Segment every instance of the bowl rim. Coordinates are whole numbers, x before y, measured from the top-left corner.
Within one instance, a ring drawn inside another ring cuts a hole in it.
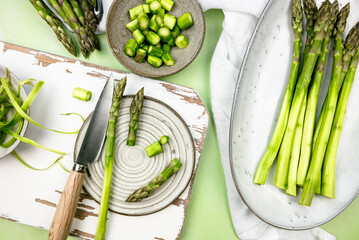
[[[195,0],[190,0],[192,1],[196,4],[200,11],[200,18],[202,19],[203,23],[203,32],[199,45],[196,49],[195,54],[180,68],[174,71],[166,73],[157,73],[158,71],[151,71],[151,73],[147,74],[143,74],[138,72],[136,68],[131,65],[126,64],[124,61],[122,61],[120,56],[115,53],[111,40],[108,33],[109,26],[111,17],[110,16],[113,11],[115,5],[124,0],[114,0],[110,6],[106,20],[106,36],[107,42],[110,48],[112,53],[122,66],[134,73],[145,77],[156,78],[170,76],[179,72],[186,68],[187,66],[191,64],[198,55],[200,52],[203,46],[204,41],[206,32],[206,26],[205,19],[201,5]],[[154,68],[154,70],[158,69]]]

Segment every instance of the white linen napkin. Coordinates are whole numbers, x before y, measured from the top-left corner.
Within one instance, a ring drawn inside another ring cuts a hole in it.
[[[220,152],[226,180],[229,205],[235,230],[239,238],[243,240],[250,240],[254,239],[265,240],[332,240],[336,237],[319,228],[302,231],[291,231],[279,229],[269,225],[262,221],[249,210],[240,197],[235,187],[231,173],[229,161],[229,150],[228,145],[231,110],[237,78],[244,54],[250,38],[259,16],[266,4],[268,0],[232,0],[223,1],[209,0],[199,0],[204,9],[213,8],[222,8],[225,16],[223,24],[223,31],[218,42],[211,62],[210,81],[212,109],[216,126]]]
[[[225,17],[223,24],[223,31],[218,42],[212,59],[210,72],[211,96],[212,108],[216,127],[222,162],[226,180],[229,204],[234,227],[238,236],[242,240],[332,240],[336,239],[334,236],[319,228],[303,231],[288,231],[273,227],[267,224],[254,215],[246,206],[240,197],[235,187],[232,177],[229,162],[229,151],[228,147],[230,116],[235,87],[239,71],[245,51],[254,28],[258,19],[268,0],[198,0],[204,11],[211,9],[222,9],[224,13]],[[106,19],[108,11],[113,0],[103,0],[104,12],[104,16],[98,27],[98,32],[104,32]]]

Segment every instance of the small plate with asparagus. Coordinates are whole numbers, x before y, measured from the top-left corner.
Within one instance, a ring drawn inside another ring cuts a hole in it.
[[[239,77],[238,89],[234,103],[231,122],[230,148],[232,173],[237,190],[248,207],[260,218],[270,224],[284,229],[308,229],[325,223],[337,215],[347,207],[358,194],[359,184],[359,170],[358,147],[359,143],[358,78],[356,71],[359,60],[359,34],[358,1],[350,1],[274,0],[269,3],[260,20],[254,35]]]
[[[116,128],[111,137],[107,137],[106,144],[113,139],[112,155],[105,145],[99,160],[89,165],[84,182],[84,188],[97,202],[101,203],[99,226],[102,221],[106,222],[107,208],[111,211],[127,215],[144,215],[159,211],[172,203],[184,190],[187,186],[193,173],[195,151],[191,134],[183,119],[168,105],[156,99],[144,95],[144,89],[142,89],[134,96],[124,96],[118,111],[118,118]],[[78,153],[78,147],[83,139],[85,131],[91,118],[91,114],[80,130],[74,152]],[[108,201],[108,207],[102,208],[104,200]],[[107,160],[110,155],[112,160]]]
[[[107,30],[106,34],[109,45],[114,55],[121,64],[131,71],[137,74],[148,77],[162,77],[171,75],[182,70],[190,64],[196,57],[200,51],[203,44],[205,33],[205,22],[202,10],[199,4],[194,0],[139,0],[133,1],[115,0],[112,5],[109,11],[107,21]]]

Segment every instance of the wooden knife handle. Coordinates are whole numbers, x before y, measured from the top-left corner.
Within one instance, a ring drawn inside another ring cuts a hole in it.
[[[48,240],[64,240],[68,237],[77,207],[78,201],[81,191],[84,179],[85,173],[72,170],[69,176],[58,204],[49,230]]]

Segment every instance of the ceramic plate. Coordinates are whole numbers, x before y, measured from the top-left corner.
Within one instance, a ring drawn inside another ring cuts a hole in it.
[[[8,148],[4,148],[0,147],[0,158],[1,158],[13,151],[20,142],[18,139],[13,145]],[[19,80],[18,79],[11,71],[10,73],[10,77],[13,88],[17,90]],[[20,133],[21,136],[24,136],[25,133],[28,125],[28,121],[26,120],[25,119],[23,126],[23,127]],[[6,77],[6,69],[4,66],[0,66],[0,77]],[[20,96],[22,99],[26,99],[27,97],[27,95],[23,87],[21,87],[20,92]],[[8,119],[9,119],[13,116],[14,112],[15,111],[12,111],[8,113]],[[5,138],[4,142],[10,141],[11,137],[7,135]],[[16,126],[14,126],[12,130],[16,132],[17,128],[17,124]],[[27,113],[29,114],[29,109]]]
[[[124,26],[131,21],[129,15],[128,10],[145,2],[142,0],[134,0],[130,1],[122,0],[115,0],[112,5],[109,11],[107,21],[107,30],[106,34],[109,45],[114,55],[124,67],[137,74],[148,77],[162,77],[174,74],[182,70],[186,67],[196,58],[202,47],[205,34],[205,22],[202,10],[196,0],[176,0],[169,14],[179,17],[186,12],[190,12],[193,18],[194,24],[188,29],[181,32],[188,37],[189,45],[183,49],[176,47],[171,48],[171,56],[175,59],[175,64],[172,66],[161,65],[163,66],[156,68],[146,62],[144,63],[137,63],[134,59],[124,54],[124,48],[129,39],[133,38],[132,33]]]
[[[195,161],[194,156],[194,147],[192,137],[187,126],[180,116],[171,108],[167,105],[155,99],[147,97],[145,99],[142,113],[140,117],[139,129],[137,133],[137,137],[136,146],[127,146],[126,143],[128,131],[129,115],[129,108],[133,97],[124,97],[123,101],[121,105],[116,137],[115,158],[113,173],[110,203],[109,207],[112,211],[128,215],[140,215],[149,214],[160,210],[172,203],[183,191],[187,186],[192,175]],[[154,194],[140,202],[130,203],[125,201],[129,195],[139,188],[147,184],[163,170],[175,156],[179,159],[183,165],[178,172],[165,182]],[[99,203],[101,199],[102,186],[104,171],[104,150],[102,152],[99,160],[89,165],[87,173],[84,182],[84,186],[88,193]],[[169,143],[163,146],[163,153],[151,158],[146,155],[145,148],[159,139],[163,135],[169,135]],[[88,118],[79,134],[74,153],[77,154],[89,122]]]
[[[261,17],[246,53],[245,60],[240,72],[232,112],[230,138],[230,147],[232,174],[238,191],[244,201],[254,214],[266,222],[278,227],[288,229],[308,229],[325,223],[337,215],[347,207],[358,194],[359,186],[359,88],[359,74],[357,74],[350,97],[337,156],[336,200],[316,195],[310,207],[297,204],[302,191],[298,189],[297,197],[289,196],[282,190],[273,185],[274,173],[277,165],[273,165],[265,185],[256,185],[252,183],[256,169],[267,147],[273,132],[279,112],[289,76],[293,47],[292,48],[293,35],[290,23],[290,7],[291,1],[283,0],[273,0],[268,4]],[[323,102],[330,77],[332,53],[330,53],[323,81],[324,82],[318,104],[318,110]],[[359,2],[351,0],[351,12],[347,24],[347,29],[344,34],[359,20]],[[348,1],[339,1],[341,7]]]

